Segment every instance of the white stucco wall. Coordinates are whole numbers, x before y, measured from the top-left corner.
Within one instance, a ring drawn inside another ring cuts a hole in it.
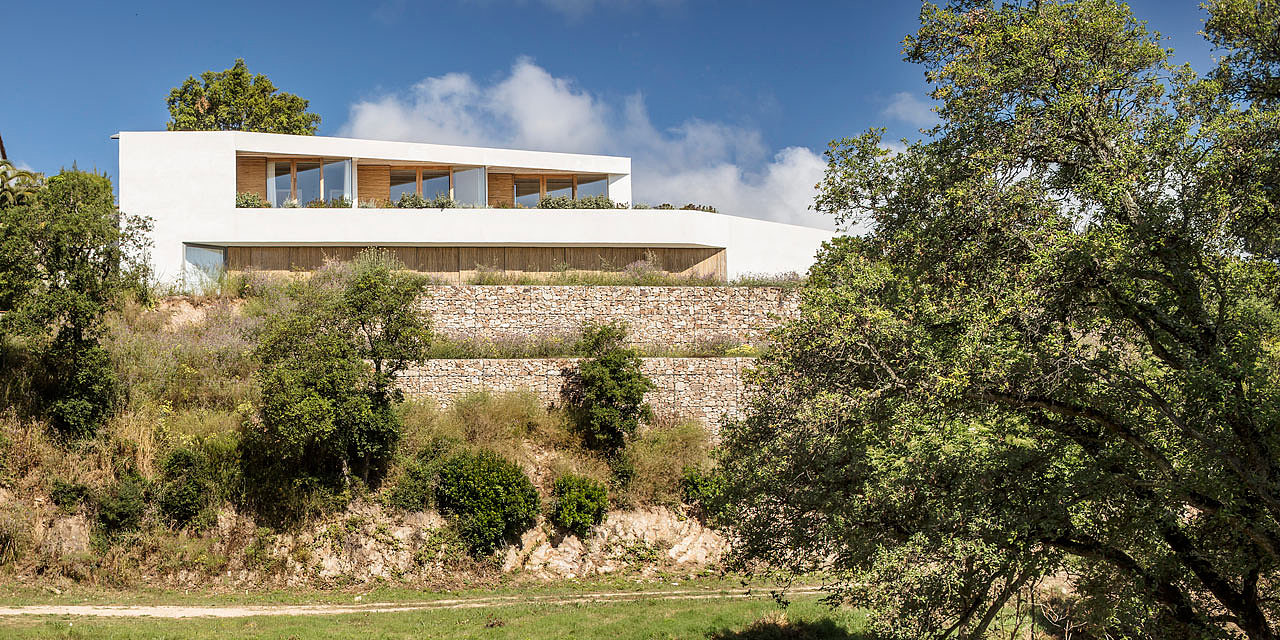
[[[235,209],[235,155],[238,150],[293,155],[369,158],[511,168],[529,168],[610,174],[608,193],[614,201],[631,201],[630,158],[347,139],[234,132],[125,132],[120,134],[120,207],[128,213],[150,216],[154,222],[152,263],[159,279],[172,282],[183,276],[185,244],[224,246],[237,245],[594,246],[725,247],[729,277],[750,273],[805,272],[822,242],[833,236],[831,231],[722,214],[675,210],[656,210],[418,209]]]

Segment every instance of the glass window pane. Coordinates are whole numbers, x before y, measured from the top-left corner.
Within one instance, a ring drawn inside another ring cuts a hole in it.
[[[447,171],[424,170],[422,178],[422,196],[428,200],[440,197],[447,197],[449,194],[449,175]]]
[[[540,179],[537,177],[523,177],[517,176],[515,179],[515,198],[517,206],[530,207],[528,208],[536,207],[540,198]]]
[[[324,199],[331,204],[340,199],[350,202],[351,196],[351,160],[341,160],[339,161],[325,161],[324,166]]]
[[[573,193],[572,177],[547,177],[546,182],[547,197],[556,197],[561,196],[568,197],[572,197]]]
[[[394,203],[400,198],[402,194],[417,194],[417,175],[416,170],[411,169],[407,170],[394,169],[390,171],[390,200]]]
[[[607,176],[601,175],[580,175],[578,178],[578,197],[581,198],[593,196],[602,196],[607,195]]]
[[[320,162],[298,161],[296,165],[296,181],[297,199],[300,205],[305,206],[314,201],[321,200],[320,186],[321,166]]]
[[[454,169],[454,199],[460,206],[471,207],[485,207],[487,202],[486,188],[487,190],[485,171],[482,167],[472,169]]]
[[[271,177],[268,182],[268,200],[276,207],[281,207],[291,196],[290,161],[275,161],[271,163]]]

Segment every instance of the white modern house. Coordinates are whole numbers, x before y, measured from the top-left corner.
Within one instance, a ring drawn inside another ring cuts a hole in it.
[[[154,222],[152,264],[159,279],[173,282],[198,270],[310,270],[331,258],[346,259],[365,247],[382,247],[394,252],[407,266],[447,281],[462,282],[480,269],[535,275],[563,270],[606,271],[647,259],[671,273],[727,279],[749,273],[804,272],[831,231],[704,211],[659,209],[536,209],[541,198],[603,196],[623,205],[631,204],[631,158],[326,137],[236,132],[164,132],[119,132],[119,207],[128,213],[149,216]],[[456,203],[456,208],[399,208],[393,205],[406,195]],[[259,208],[237,207],[256,200]]]

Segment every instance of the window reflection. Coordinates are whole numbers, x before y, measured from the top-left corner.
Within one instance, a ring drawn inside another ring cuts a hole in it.
[[[390,200],[394,203],[404,194],[417,194],[417,171],[414,169],[392,169],[390,172]]]
[[[320,186],[321,176],[321,163],[317,161],[298,161],[295,168],[296,174],[296,198],[301,205],[305,206],[313,202],[321,200]]]

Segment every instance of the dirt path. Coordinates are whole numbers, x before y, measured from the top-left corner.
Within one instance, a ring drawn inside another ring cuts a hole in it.
[[[597,592],[574,594],[490,596],[397,603],[376,603],[345,605],[233,605],[219,606],[145,605],[43,605],[0,607],[0,616],[39,615],[111,617],[195,618],[202,617],[231,618],[259,616],[296,616],[402,612],[438,609],[486,608],[509,605],[538,603],[557,605],[651,599],[662,600],[693,600],[758,598],[769,597],[771,593],[768,589],[737,589],[733,590],[680,590],[617,592]],[[796,587],[788,590],[787,595],[810,594],[820,592],[818,587]]]

